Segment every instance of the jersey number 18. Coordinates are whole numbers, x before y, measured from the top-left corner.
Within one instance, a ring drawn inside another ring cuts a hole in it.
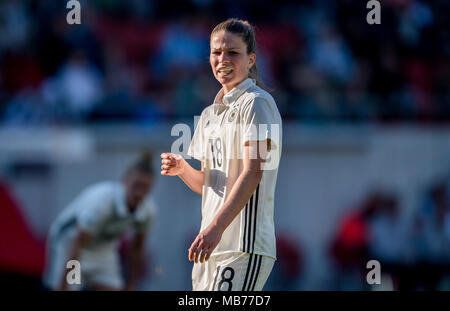
[[[223,163],[223,155],[221,138],[218,138],[214,139],[210,139],[209,142],[211,150],[212,156],[213,168],[217,168],[215,167],[221,168]]]

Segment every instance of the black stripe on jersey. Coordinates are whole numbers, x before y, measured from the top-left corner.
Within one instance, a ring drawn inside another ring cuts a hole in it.
[[[72,217],[67,220],[61,225],[57,232],[56,237],[61,237],[67,230],[75,225],[76,225],[77,221],[75,217],[76,216]]]
[[[243,252],[252,253],[255,247],[256,233],[257,212],[259,191],[259,183],[255,191],[252,195],[247,203],[244,208],[244,224],[243,245],[242,250]],[[252,215],[254,210],[254,216]]]
[[[247,284],[247,282],[250,270],[251,270],[251,266],[254,255],[252,254],[250,254],[250,257],[248,263],[246,274],[243,285],[242,290],[243,291],[244,291]]]
[[[249,210],[248,226],[247,233],[247,242],[248,244],[245,250],[243,251],[251,253],[250,252],[251,234],[252,229],[251,228],[252,223],[253,205],[253,195],[252,195],[248,204]]]
[[[261,268],[262,256],[260,255],[258,255],[258,260],[257,267],[258,265],[256,272],[255,279],[253,283],[253,286],[251,287],[251,291],[254,291],[258,276],[259,276],[260,266]]]
[[[247,218],[248,202],[245,206],[244,214],[245,214],[244,230],[243,239],[243,246],[242,251],[244,251],[245,253],[246,245],[247,240],[246,242],[247,223]]]
[[[255,215],[253,221],[254,221],[253,230],[253,241],[252,243],[251,252],[253,252],[255,247],[256,234],[256,230],[257,214],[258,201],[259,187],[259,183],[256,190],[256,194],[254,207]]]
[[[255,269],[257,265],[257,262],[260,256],[261,255],[255,255],[255,259],[253,264],[252,266],[252,270],[250,274],[250,278],[249,283],[247,287],[246,291],[249,291],[251,288],[252,282],[253,284],[253,279],[255,276]]]

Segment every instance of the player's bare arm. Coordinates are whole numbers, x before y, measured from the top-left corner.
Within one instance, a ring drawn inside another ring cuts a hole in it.
[[[161,175],[173,176],[177,176],[181,178],[186,185],[192,190],[198,194],[202,195],[203,180],[204,176],[203,171],[203,161],[201,170],[197,170],[190,166],[182,156],[172,153],[162,153],[161,156]]]
[[[133,239],[131,248],[130,259],[130,275],[125,288],[127,290],[136,290],[137,283],[139,276],[142,271],[143,263],[145,258],[144,249],[145,242],[146,238],[146,234],[142,233],[136,233]]]
[[[240,212],[255,190],[261,180],[263,173],[261,165],[267,155],[262,153],[260,158],[258,155],[258,146],[260,150],[268,150],[267,141],[261,141],[257,143],[255,142],[248,143],[244,148],[243,170],[236,181],[231,190],[229,196],[209,226],[199,233],[189,249],[189,253],[188,257],[190,261],[201,262],[208,260],[211,254],[219,242],[223,233],[233,220]]]

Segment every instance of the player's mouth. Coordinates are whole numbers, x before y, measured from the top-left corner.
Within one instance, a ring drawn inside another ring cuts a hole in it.
[[[226,77],[230,75],[233,71],[233,69],[229,68],[221,68],[217,70],[217,74],[222,77]]]

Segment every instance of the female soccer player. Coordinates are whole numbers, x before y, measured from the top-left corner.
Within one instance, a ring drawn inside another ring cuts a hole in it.
[[[210,35],[210,63],[214,76],[222,86],[212,104],[203,110],[187,154],[201,161],[201,170],[194,169],[179,155],[171,153],[162,153],[161,175],[179,176],[194,192],[202,195],[202,220],[200,232],[189,248],[188,259],[194,262],[192,277],[193,290],[262,290],[276,259],[276,252],[273,216],[274,208],[274,195],[279,161],[281,154],[281,118],[272,96],[258,86],[255,49],[256,45],[254,30],[248,22],[236,19],[229,19],[216,26]]]
[[[154,217],[154,207],[145,198],[152,187],[153,173],[150,161],[150,154],[144,153],[141,158],[128,168],[121,182],[102,182],[88,187],[65,208],[52,225],[50,229],[48,240],[48,262],[44,278],[45,287],[55,290],[75,290],[79,289],[100,290],[132,290],[136,287],[141,266],[143,262],[145,239],[150,224]],[[125,285],[121,275],[119,255],[117,248],[118,241],[122,234],[129,228],[134,228],[134,236],[131,249],[129,277]],[[81,273],[80,284],[68,284],[67,275],[71,270],[65,269],[69,260],[76,260],[80,263]]]

